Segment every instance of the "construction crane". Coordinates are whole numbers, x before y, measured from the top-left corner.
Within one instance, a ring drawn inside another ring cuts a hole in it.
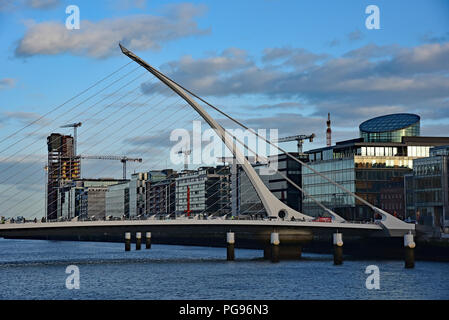
[[[61,126],[61,128],[66,128],[73,127],[74,129],[74,156],[78,155],[77,154],[77,128],[81,126],[83,124],[80,122],[77,123],[69,124]]]
[[[315,136],[314,132],[310,135],[300,135],[290,136],[273,140],[273,142],[284,142],[297,141],[298,153],[302,153],[302,147],[304,140],[308,139],[312,143]]]
[[[188,157],[191,153],[191,150],[182,150],[177,153],[179,154],[184,154],[184,170],[188,171]]]
[[[123,178],[125,181],[126,177],[126,164],[128,161],[137,162],[142,162],[142,158],[129,158],[125,156],[93,156],[81,155],[77,157],[80,159],[89,159],[108,160],[118,160],[122,162],[123,166]]]

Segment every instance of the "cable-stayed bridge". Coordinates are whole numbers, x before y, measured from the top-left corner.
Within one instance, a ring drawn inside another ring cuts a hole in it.
[[[267,215],[265,220],[230,220],[217,217],[202,220],[198,219],[187,219],[159,220],[153,219],[133,221],[80,221],[14,224],[0,224],[0,236],[10,238],[111,241],[123,241],[124,233],[129,241],[130,234],[151,233],[155,243],[165,243],[199,245],[230,245],[239,247],[264,248],[271,245],[292,248],[299,248],[316,239],[333,239],[334,245],[339,248],[343,245],[342,234],[357,241],[363,239],[404,239],[406,247],[414,249],[413,235],[415,231],[415,225],[406,223],[375,206],[311,167],[237,120],[154,68],[132,52],[120,45],[123,54],[138,64],[146,71],[124,85],[132,84],[143,76],[150,74],[157,80],[145,85],[140,94],[125,103],[117,105],[120,100],[135,93],[140,87],[126,93],[104,108],[89,115],[94,118],[106,109],[114,107],[120,109],[132,106],[127,112],[131,113],[143,108],[151,101],[152,109],[156,108],[169,97],[175,97],[175,101],[170,106],[176,105],[180,99],[185,102],[181,109],[187,107],[197,112],[196,118],[205,121],[215,132],[236,159],[245,172],[260,200]],[[281,201],[270,192],[237,144],[257,156],[256,152],[221,126],[216,119],[199,104],[205,104],[240,127],[251,132],[256,136],[293,159],[345,193],[372,209],[374,215],[382,216],[374,223],[354,223],[347,221],[308,194],[281,172],[277,172],[290,183],[301,191],[305,197],[310,197],[326,214],[332,218],[331,222],[314,222],[315,217],[293,209]],[[142,102],[138,100],[148,91],[160,92],[168,89],[160,101],[152,101],[154,95]],[[117,96],[115,92],[101,99],[98,104],[111,97]],[[129,129],[125,123],[122,127],[114,129],[113,134],[123,129]],[[18,134],[20,130],[4,138],[0,143]],[[179,114],[180,109],[173,108],[173,112],[170,116]],[[22,150],[18,150],[6,159],[11,159]],[[177,124],[182,118],[175,119],[170,125]],[[154,127],[154,123],[145,123],[149,129]],[[156,124],[160,123],[160,113],[158,118],[153,120]],[[67,111],[74,112],[79,104]],[[161,107],[160,112],[167,109],[167,105]],[[64,104],[54,109],[60,109]]]

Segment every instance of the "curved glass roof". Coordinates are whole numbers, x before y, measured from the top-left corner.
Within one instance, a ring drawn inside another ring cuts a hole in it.
[[[399,113],[397,114],[393,114],[376,117],[366,121],[362,123],[359,127],[360,131],[367,132],[382,132],[393,131],[405,128],[415,124],[420,121],[420,118],[417,114]]]

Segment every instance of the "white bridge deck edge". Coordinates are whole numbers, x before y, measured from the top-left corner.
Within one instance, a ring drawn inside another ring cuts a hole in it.
[[[39,222],[15,223],[11,223],[0,224],[0,230],[17,230],[24,229],[47,228],[60,228],[83,227],[125,226],[158,226],[171,225],[175,226],[188,225],[188,226],[201,225],[219,226],[228,225],[257,226],[288,227],[295,227],[347,229],[382,230],[381,226],[371,223],[362,224],[356,223],[340,223],[293,221],[272,221],[250,220],[218,220],[220,219],[208,220],[180,219],[174,219],[172,220],[142,220],[120,221],[91,221],[71,222],[49,222],[43,223]]]

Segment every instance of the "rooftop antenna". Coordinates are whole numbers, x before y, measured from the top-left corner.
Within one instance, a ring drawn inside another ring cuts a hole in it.
[[[328,119],[326,123],[327,124],[326,137],[326,143],[328,147],[330,147],[332,143],[331,134],[332,136],[331,124],[330,113],[328,113]]]

